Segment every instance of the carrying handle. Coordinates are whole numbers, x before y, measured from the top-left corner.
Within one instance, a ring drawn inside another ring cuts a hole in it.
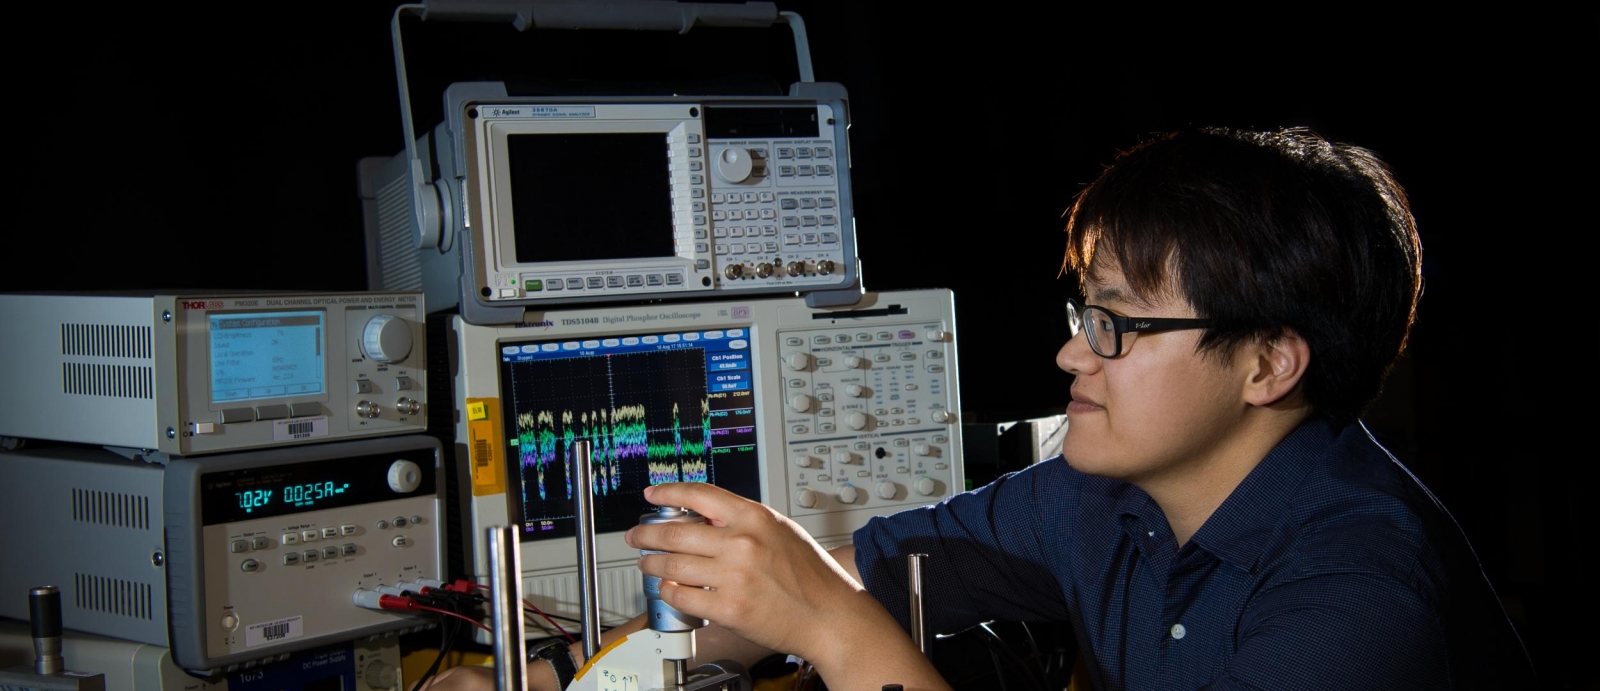
[[[441,195],[426,178],[424,162],[418,157],[400,27],[401,16],[410,15],[429,21],[509,23],[521,32],[530,28],[563,29],[671,30],[686,34],[694,25],[741,28],[763,28],[784,22],[793,32],[801,83],[815,81],[805,24],[797,13],[777,10],[773,2],[718,3],[676,2],[669,0],[432,0],[417,4],[398,5],[390,23],[409,172],[411,208],[422,237],[439,237]]]

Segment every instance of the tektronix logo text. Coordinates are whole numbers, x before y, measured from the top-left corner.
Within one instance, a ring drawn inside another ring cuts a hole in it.
[[[201,309],[199,310],[210,309],[220,309],[224,306],[222,300],[213,300],[211,301],[179,301],[182,309],[188,310]]]

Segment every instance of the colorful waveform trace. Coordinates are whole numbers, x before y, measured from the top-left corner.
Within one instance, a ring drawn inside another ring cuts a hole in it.
[[[637,491],[623,487],[623,465],[625,461],[642,460],[646,463],[650,485],[681,481],[708,482],[707,441],[710,436],[709,402],[701,399],[698,424],[689,426],[690,436],[686,438],[678,403],[672,403],[670,438],[654,439],[647,423],[647,409],[643,404],[575,413],[567,409],[558,413],[547,410],[518,414],[516,420],[520,462],[524,469],[534,469],[537,494],[541,501],[548,500],[547,469],[558,462],[564,470],[574,467],[574,442],[585,439],[591,443],[592,493],[596,496],[606,496],[618,491]],[[572,479],[574,472],[562,472],[565,479],[564,498],[569,500],[573,497]],[[654,430],[656,437],[669,430]]]

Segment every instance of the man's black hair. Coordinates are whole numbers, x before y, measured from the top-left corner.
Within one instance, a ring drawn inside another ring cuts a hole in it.
[[[1420,243],[1406,195],[1386,165],[1370,150],[1330,141],[1301,128],[1268,132],[1197,129],[1159,135],[1119,154],[1094,182],[1079,193],[1068,215],[1065,267],[1085,282],[1096,256],[1115,261],[1136,296],[1178,296],[1192,305],[1199,317],[1214,320],[1198,342],[1202,352],[1226,356],[1254,339],[1273,339],[1291,328],[1309,343],[1312,360],[1302,380],[1303,393],[1315,412],[1342,423],[1354,419],[1376,398],[1390,369],[1405,347],[1421,290]]]

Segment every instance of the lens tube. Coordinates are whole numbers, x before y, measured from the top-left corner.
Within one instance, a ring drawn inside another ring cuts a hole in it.
[[[660,632],[685,632],[704,627],[708,624],[706,620],[684,614],[662,601],[660,595],[660,578],[646,574],[643,578],[643,587],[647,602],[647,607],[650,629]],[[641,525],[669,523],[695,523],[704,524],[708,521],[702,516],[691,510],[675,507],[661,507],[656,511],[644,514],[640,521]],[[665,552],[649,550],[641,550],[641,555],[650,554],[664,554]]]

